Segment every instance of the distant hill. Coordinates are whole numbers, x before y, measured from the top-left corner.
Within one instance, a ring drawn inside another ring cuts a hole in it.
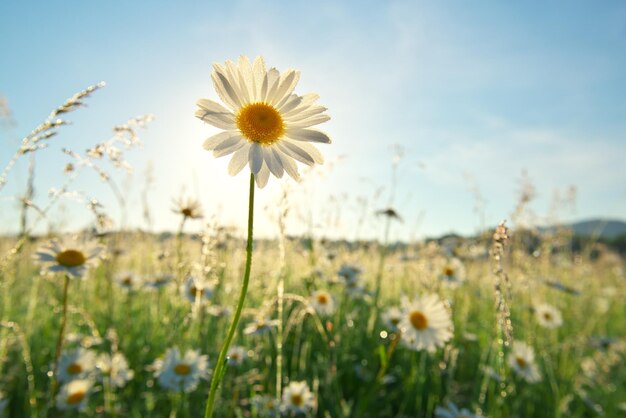
[[[626,222],[618,220],[613,220],[594,219],[590,220],[581,221],[568,225],[576,234],[589,236],[593,235],[597,235],[603,238],[614,238],[618,236],[626,234]]]

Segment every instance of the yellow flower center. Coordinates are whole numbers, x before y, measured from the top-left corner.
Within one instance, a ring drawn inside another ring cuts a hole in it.
[[[189,290],[190,294],[194,297],[198,296],[199,295],[197,294],[202,295],[202,290],[198,290],[195,286],[191,286]]]
[[[520,357],[516,357],[515,362],[516,360],[517,365],[522,369],[526,368],[527,364],[526,360],[525,359]]]
[[[285,126],[281,115],[278,110],[271,105],[262,102],[248,104],[242,107],[237,114],[236,119],[236,124],[240,131],[248,140],[259,143],[263,145],[270,145],[277,141],[285,133]]]
[[[302,395],[297,393],[291,395],[291,403],[296,406],[302,406],[304,403],[304,399]]]
[[[127,276],[122,279],[122,284],[126,286],[131,286],[132,284],[132,278],[129,276]]]
[[[427,318],[422,312],[418,311],[412,311],[409,318],[411,323],[415,329],[420,330],[420,331],[426,329],[428,326],[428,320]]]
[[[182,210],[181,208],[181,213],[186,217],[192,217],[193,213],[193,210],[190,208],[183,208]]]
[[[328,303],[329,301],[328,295],[324,293],[321,293],[317,295],[317,300],[319,304],[324,305]]]
[[[57,254],[56,260],[60,266],[67,267],[75,267],[83,265],[86,261],[86,258],[82,252],[77,250],[72,249],[68,249]]]
[[[550,320],[552,319],[552,315],[548,312],[545,312],[543,315],[544,319],[549,321]]]
[[[81,373],[82,371],[83,370],[81,365],[77,363],[72,363],[66,369],[69,374],[73,374],[72,375]]]
[[[179,375],[187,375],[191,372],[191,368],[189,365],[182,363],[178,364],[177,364],[174,369],[174,372]]]
[[[397,326],[400,322],[401,319],[397,317],[393,317],[390,319],[390,323],[395,326]]]
[[[78,392],[71,393],[66,399],[66,403],[70,405],[74,405],[79,403],[85,398],[86,392],[82,391],[76,391]]]
[[[444,275],[450,277],[454,275],[454,269],[452,267],[448,266],[447,265],[444,269]]]

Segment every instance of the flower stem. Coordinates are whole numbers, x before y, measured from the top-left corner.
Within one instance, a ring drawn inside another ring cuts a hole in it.
[[[224,374],[224,370],[226,363],[226,356],[230,345],[234,337],[242,311],[248,287],[251,268],[253,243],[253,223],[254,201],[254,174],[251,173],[250,177],[248,219],[248,224],[246,254],[246,261],[243,282],[236,310],[225,341],[221,349],[213,374],[205,412],[205,418],[211,418],[213,415],[213,410],[218,388]]]
[[[51,402],[53,402],[55,393],[58,385],[58,365],[62,350],[66,325],[67,317],[67,310],[68,290],[69,286],[70,278],[68,274],[65,275],[63,294],[62,310],[62,314],[59,333],[56,345],[55,356],[52,372],[53,374],[53,383],[51,387]]]

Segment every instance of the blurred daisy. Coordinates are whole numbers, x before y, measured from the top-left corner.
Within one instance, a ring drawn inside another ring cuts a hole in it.
[[[174,206],[172,209],[173,212],[180,215],[185,219],[199,219],[203,217],[202,208],[200,203],[198,200],[190,198],[184,200],[182,197],[174,200]]]
[[[442,418],[480,418],[480,416],[472,414],[468,409],[464,408],[459,410],[459,409],[453,402],[448,402],[447,407],[443,407],[439,406],[435,409],[435,416]]]
[[[517,375],[525,380],[529,383],[535,383],[541,381],[541,376],[539,372],[538,367],[535,361],[535,356],[533,348],[522,342],[516,341],[513,342],[512,351],[508,357],[508,363]]]
[[[311,305],[316,312],[321,316],[326,316],[334,314],[335,308],[334,299],[330,293],[324,290],[316,290],[311,296],[309,300]]]
[[[62,386],[56,397],[56,405],[59,410],[83,410],[87,406],[88,396],[92,387],[92,381],[85,379],[78,380],[74,380]]]
[[[281,401],[271,396],[266,394],[267,395],[255,395],[251,401],[253,405],[257,408],[258,412],[258,416],[263,417],[274,417],[280,415],[280,409]]]
[[[120,287],[128,291],[134,290],[140,287],[141,283],[139,278],[136,274],[129,272],[121,272],[116,274],[114,278],[115,283]]]
[[[167,350],[163,359],[159,359],[154,363],[155,369],[155,374],[161,386],[169,390],[178,391],[190,392],[197,388],[200,378],[208,378],[208,357],[200,354],[199,350],[187,350],[184,356],[181,356],[179,349],[176,346]]]
[[[209,301],[213,294],[213,288],[207,283],[203,280],[191,275],[186,278],[184,283],[181,287],[181,292],[183,295],[189,302],[194,303],[197,301],[201,303]]]
[[[38,249],[34,256],[36,260],[42,263],[44,270],[50,272],[61,272],[69,275],[73,277],[80,277],[84,276],[88,268],[97,264],[98,260],[98,255],[102,252],[102,247],[93,242],[89,241],[80,243],[76,240],[68,240],[61,241],[54,239]]]
[[[66,382],[74,380],[84,379],[88,377],[94,372],[96,365],[96,352],[80,347],[73,350],[63,352],[59,361],[58,368],[58,380],[62,382]]]
[[[144,283],[145,286],[151,289],[158,290],[163,288],[168,285],[173,281],[174,277],[172,274],[160,274],[151,279],[146,280]]]
[[[451,320],[450,315],[443,303],[437,295],[431,294],[415,299],[412,303],[407,300],[403,300],[403,317],[400,322],[399,327],[402,332],[402,340],[409,347],[414,350],[426,350],[433,353],[437,347],[443,347],[445,343],[451,339],[453,335],[453,324]]]
[[[207,313],[212,316],[218,318],[226,317],[232,314],[232,310],[231,308],[219,305],[210,305],[207,309]]]
[[[106,354],[101,354],[98,359],[96,366],[100,371],[103,376],[107,376],[113,386],[120,388],[124,387],[134,376],[134,372],[130,370],[126,359],[122,353],[116,352],[113,356]]]
[[[403,311],[397,307],[390,307],[384,311],[382,315],[382,320],[386,327],[392,331],[396,331],[399,329],[398,327],[403,317]]]
[[[265,334],[271,331],[273,327],[278,326],[278,320],[271,320],[263,318],[258,318],[252,322],[253,323],[248,324],[244,330],[244,334],[249,335],[260,335]]]
[[[266,69],[263,57],[257,57],[252,64],[246,56],[240,56],[238,63],[228,61],[224,64],[214,64],[212,74],[213,85],[225,107],[211,100],[199,99],[196,116],[205,122],[225,131],[211,137],[204,142],[204,148],[212,151],[216,158],[234,153],[228,167],[229,174],[236,175],[248,163],[258,186],[262,188],[266,185],[270,172],[279,178],[286,172],[297,181],[299,177],[294,159],[310,166],[323,163],[323,156],[311,143],[331,143],[330,138],[323,132],[309,128],[331,119],[324,112],[326,108],[315,104],[319,96],[315,94],[300,96],[292,93],[301,75],[297,70],[289,69],[282,74],[275,68]]]
[[[464,266],[460,259],[456,258],[449,258],[443,263],[439,277],[442,282],[452,287],[455,287],[464,282],[466,277],[465,270]]]
[[[229,348],[227,355],[227,361],[228,365],[235,366],[239,366],[243,363],[247,356],[247,353],[244,347],[238,346],[233,346]]]
[[[282,397],[282,409],[285,411],[295,413],[306,413],[314,407],[315,400],[313,395],[305,381],[293,381],[284,389]]]
[[[351,283],[359,281],[362,272],[361,268],[356,266],[347,264],[343,264],[337,273],[337,275],[343,279],[347,283]]]
[[[545,328],[552,329],[557,328],[561,326],[563,322],[561,313],[558,309],[551,305],[544,303],[535,305],[534,309],[536,318],[538,322],[541,326]]]

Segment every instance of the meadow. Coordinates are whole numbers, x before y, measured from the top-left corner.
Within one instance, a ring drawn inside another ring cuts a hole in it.
[[[572,250],[570,231],[509,228],[504,223],[473,238],[452,237],[414,242],[329,240],[322,236],[288,236],[284,229],[285,212],[276,219],[281,234],[273,239],[247,240],[220,225],[191,198],[174,202],[181,221],[178,233],[157,235],[136,230],[114,230],[98,201],[79,195],[94,216],[95,230],[36,236],[26,220],[20,235],[0,241],[0,417],[82,416],[131,417],[204,417],[212,380],[222,379],[215,396],[214,417],[304,416],[309,417],[615,417],[626,414],[626,342],[624,260],[610,249],[592,241],[581,250]],[[65,150],[74,163],[66,167],[70,180],[83,169],[96,170],[116,194],[112,176],[98,169],[97,160],[107,157],[116,169],[126,167],[119,143],[131,148],[138,139],[135,130],[150,120],[141,117],[117,128],[112,140],[94,146],[84,155]],[[97,87],[72,97],[27,137],[14,159],[37,152],[65,123],[59,117],[76,109]],[[242,277],[250,277],[240,322],[223,364],[217,361],[237,306]],[[246,106],[238,115],[239,129],[244,132],[266,108]],[[366,214],[382,225],[403,222],[391,207]],[[23,207],[45,219],[49,210],[24,199]],[[251,180],[251,191],[267,169],[262,160]],[[529,196],[523,192],[512,219],[518,219]],[[69,184],[50,196],[50,205],[72,189]],[[185,226],[194,221],[203,225],[200,233],[186,233]],[[269,147],[277,139],[261,137]],[[199,102],[202,112],[213,105]],[[124,195],[115,194],[123,207]]]

